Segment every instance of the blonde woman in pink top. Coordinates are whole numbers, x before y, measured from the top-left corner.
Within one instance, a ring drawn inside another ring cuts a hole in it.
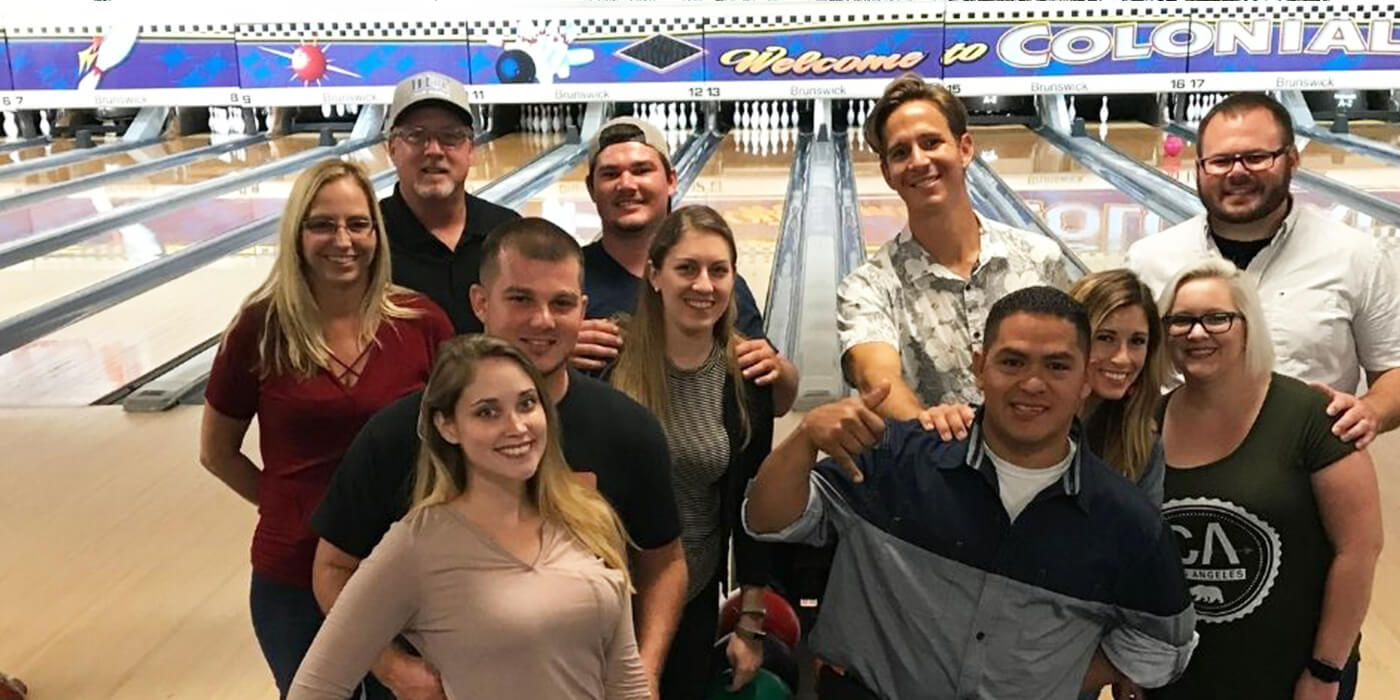
[[[565,463],[558,443],[554,409],[532,364],[509,343],[486,336],[461,336],[442,345],[424,396],[418,429],[424,440],[415,481],[413,510],[394,526],[357,571],[335,603],[294,679],[290,700],[349,697],[381,651],[401,633],[439,673],[447,698],[648,699],[650,693],[633,632],[625,534],[615,513],[597,492],[578,482]]]

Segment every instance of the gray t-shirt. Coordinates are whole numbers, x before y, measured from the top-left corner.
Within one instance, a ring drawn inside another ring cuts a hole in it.
[[[682,539],[689,576],[687,600],[691,600],[710,583],[719,567],[723,543],[721,535],[722,503],[721,480],[729,466],[730,456],[729,437],[724,425],[723,398],[726,375],[726,349],[718,345],[701,366],[692,370],[682,370],[668,363],[667,380],[670,402],[667,429],[667,439],[672,458],[672,482],[682,526]]]

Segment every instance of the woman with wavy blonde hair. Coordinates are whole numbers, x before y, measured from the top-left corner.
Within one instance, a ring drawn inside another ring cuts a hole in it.
[[[424,385],[438,344],[453,334],[445,314],[423,296],[389,284],[389,250],[382,217],[367,173],[357,164],[334,159],[320,162],[302,173],[293,185],[280,225],[278,254],[267,280],[248,297],[223,337],[209,378],[201,436],[201,463],[239,495],[258,506],[259,520],[253,538],[250,604],[255,634],[283,697],[323,618],[311,590],[311,572],[317,538],[305,522],[324,492],[339,461],[361,426],[374,412]],[[241,450],[245,435],[253,416],[259,418],[261,469]]]
[[[728,544],[733,535],[734,579],[742,590],[742,613],[725,651],[734,674],[731,689],[745,685],[763,663],[764,590],[772,573],[771,548],[752,539],[738,522],[743,491],[771,450],[773,425],[773,387],[746,379],[737,362],[737,348],[744,339],[734,330],[737,248],[731,228],[717,212],[707,206],[686,206],[664,218],[649,249],[645,283],[640,286],[635,315],[622,324],[623,347],[608,375],[612,384],[652,412],[662,423],[671,453],[673,486],[682,525],[682,539],[689,575],[688,598],[661,677],[661,696],[670,700],[702,697],[716,674],[713,651],[718,612],[715,602],[717,586],[727,583]]]
[[[520,351],[505,341],[487,336],[463,336],[444,344],[423,398],[418,427],[423,438],[414,484],[413,509],[391,529],[360,566],[337,599],[293,683],[292,699],[345,698],[392,640],[402,633],[438,673],[447,697],[646,699],[651,695],[633,632],[625,533],[616,514],[600,494],[580,483],[566,464],[559,444],[557,415],[540,374]]]

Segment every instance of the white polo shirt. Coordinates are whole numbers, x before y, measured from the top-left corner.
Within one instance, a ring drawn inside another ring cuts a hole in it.
[[[1275,370],[1303,381],[1322,382],[1342,391],[1357,392],[1364,369],[1376,373],[1400,366],[1400,264],[1371,236],[1326,217],[1324,213],[1295,201],[1278,234],[1250,263],[1246,271],[1258,281],[1262,306],[1268,321],[1277,358]],[[1204,257],[1221,255],[1207,231],[1205,214],[1132,244],[1128,252],[1128,265],[1158,296],[1180,269]]]

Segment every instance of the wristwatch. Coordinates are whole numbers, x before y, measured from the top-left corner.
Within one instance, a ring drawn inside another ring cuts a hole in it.
[[[1343,675],[1343,670],[1326,661],[1316,658],[1311,658],[1307,664],[1306,668],[1309,674],[1318,680],[1325,683],[1339,683]]]

